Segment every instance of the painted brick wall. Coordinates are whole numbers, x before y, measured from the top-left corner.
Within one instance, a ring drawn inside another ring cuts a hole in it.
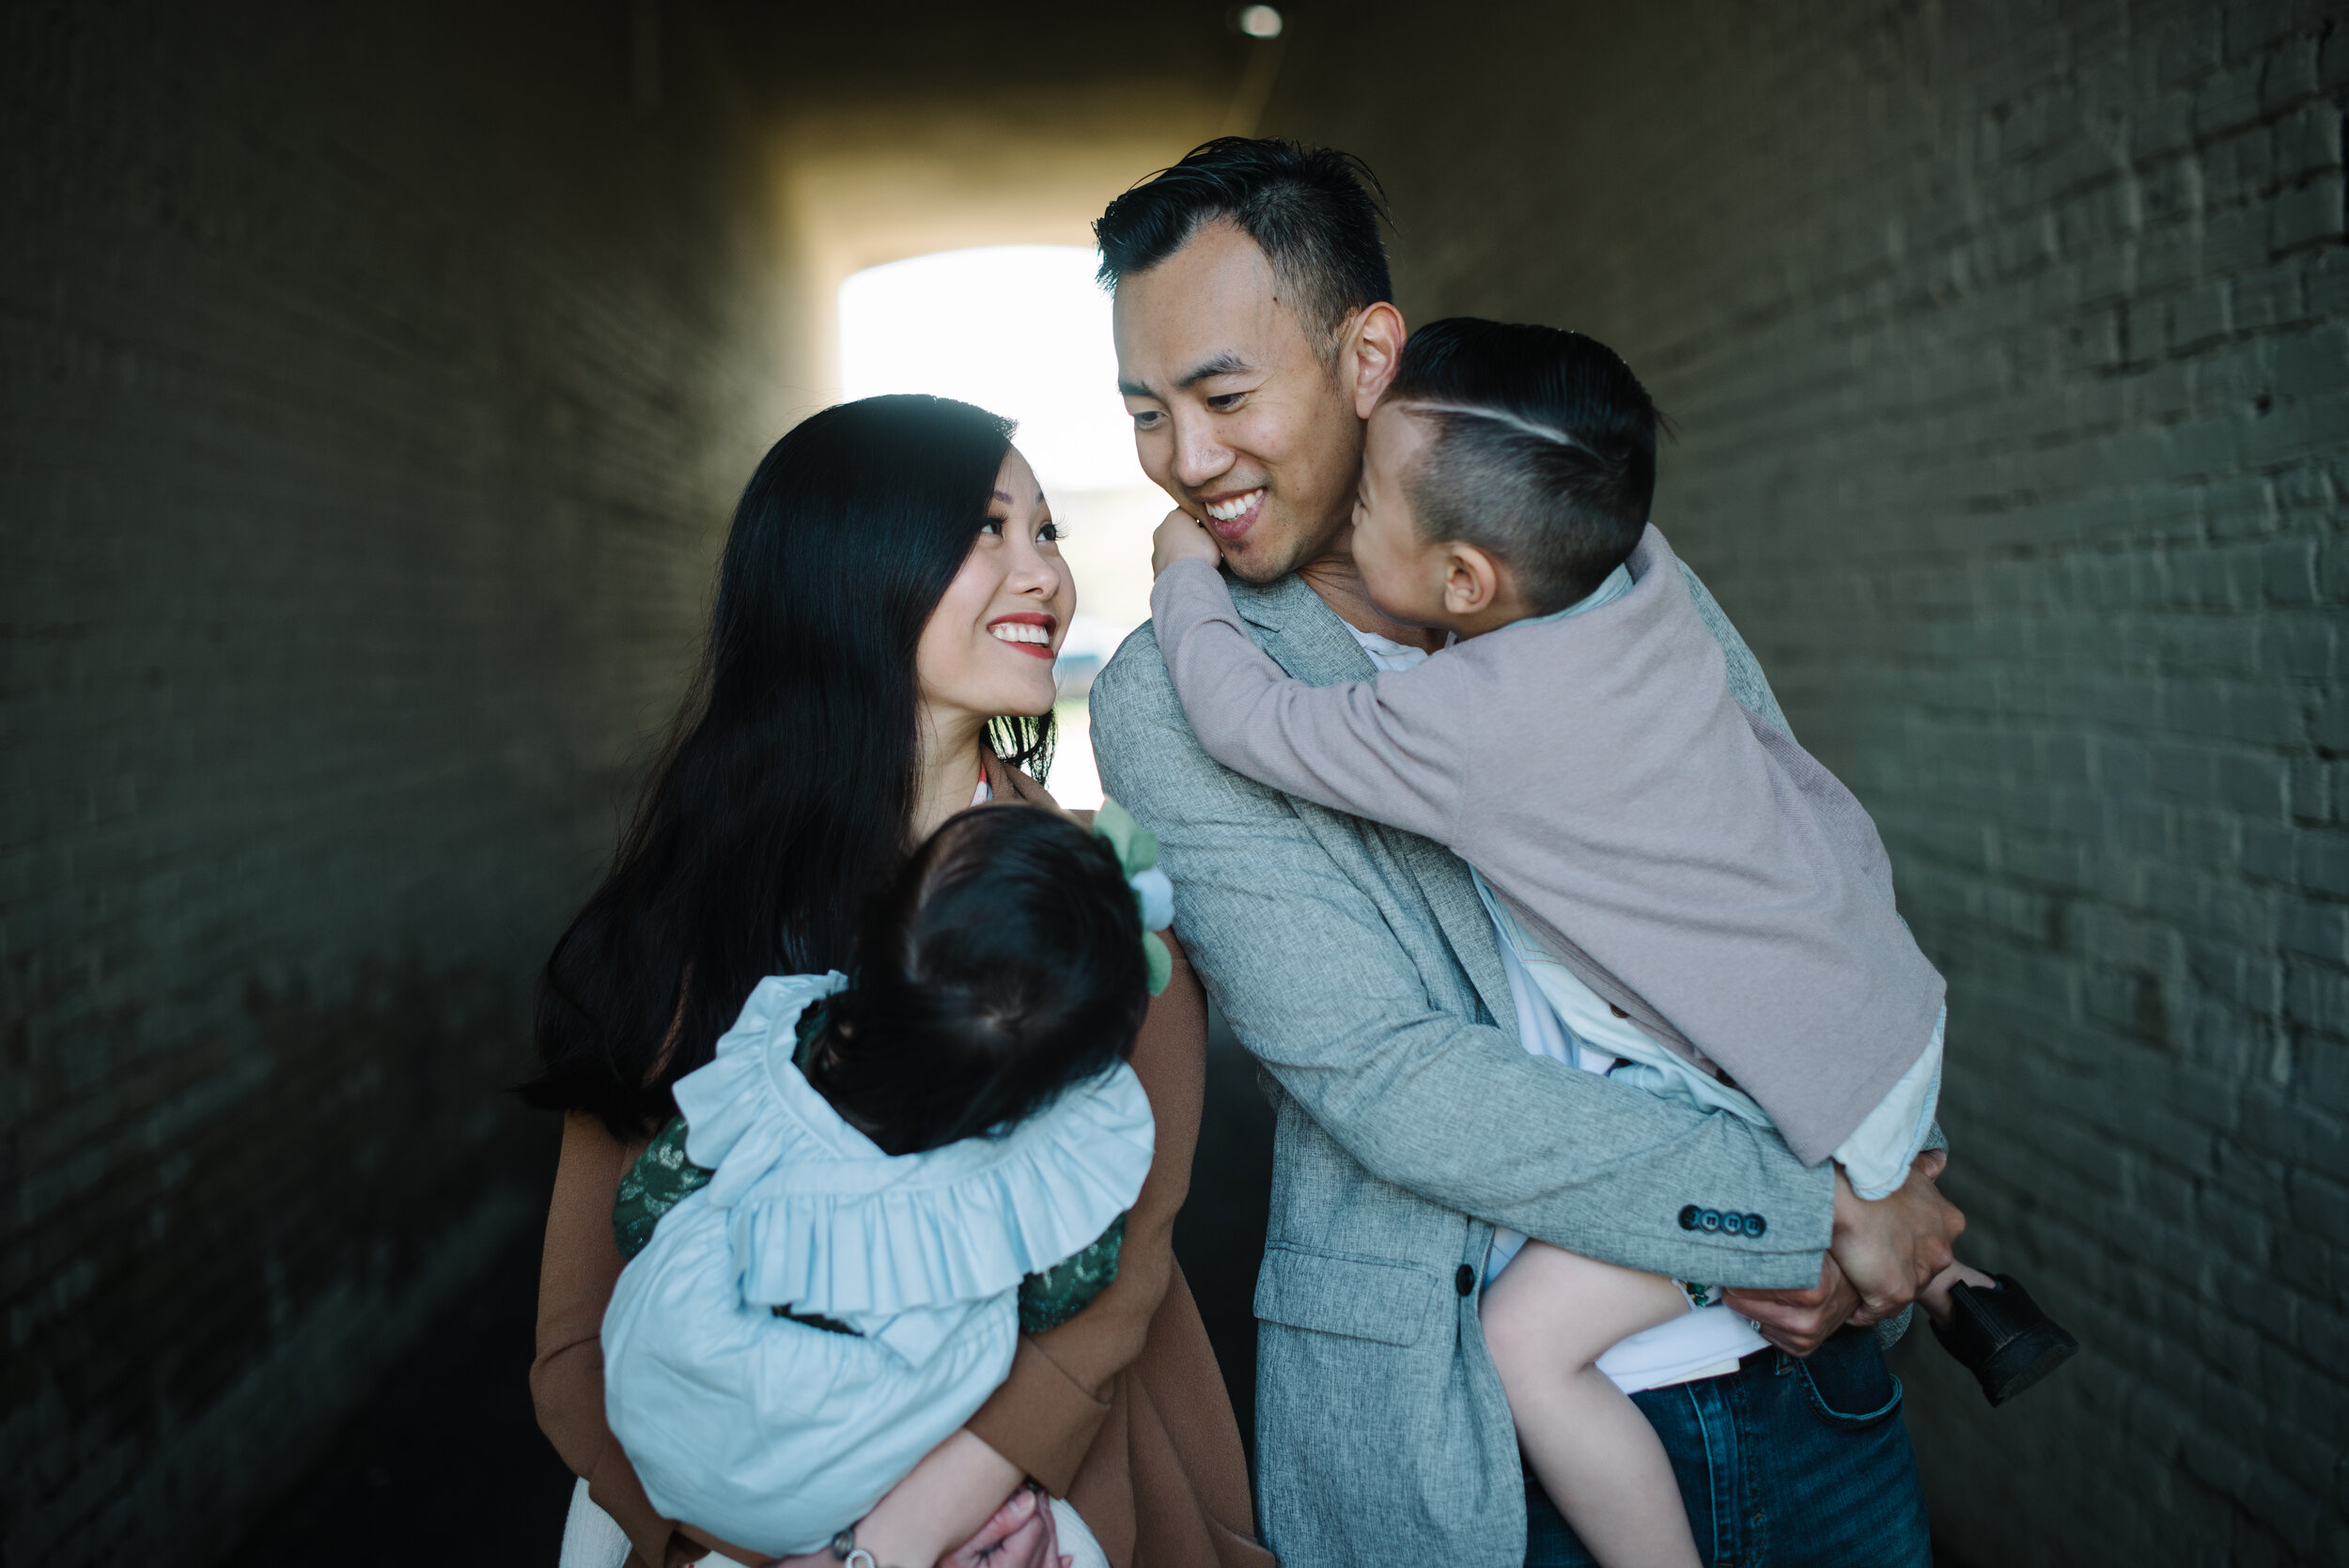
[[[2349,698],[2341,685],[2349,581],[2349,248],[2343,241],[2342,96],[2349,87],[2349,14],[2323,4],[1993,0],[1733,7],[1684,2],[1651,6],[1359,7],[1299,25],[1270,127],[1356,149],[1387,179],[1401,219],[1399,288],[1414,319],[1461,312],[1581,326],[1622,349],[1679,424],[1656,513],[1759,649],[1801,735],[1874,809],[1895,856],[1905,909],[1953,987],[1946,1117],[1974,1258],[2026,1277],[2088,1345],[2063,1376],[1995,1415],[1929,1342],[1906,1348],[1910,1414],[1945,1549],[1964,1563],[2340,1561],[2349,1327]]]
[[[620,4],[353,7],[118,1],[10,5],[0,26],[0,1561],[61,1564],[216,1558],[428,1315],[497,1248],[532,1247],[553,1128],[501,1097],[524,1068],[531,973],[605,855],[630,763],[677,694],[697,632],[711,548],[753,460],[781,427],[775,223],[756,144],[685,11],[668,7],[659,52],[630,51],[632,9]]]

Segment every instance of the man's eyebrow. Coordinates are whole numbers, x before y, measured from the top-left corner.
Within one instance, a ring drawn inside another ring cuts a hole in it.
[[[1243,357],[1235,350],[1225,350],[1201,363],[1175,381],[1176,389],[1186,390],[1205,380],[1218,376],[1244,372],[1249,366]],[[1137,397],[1154,397],[1159,396],[1145,384],[1120,377],[1117,385],[1121,396]]]
[[[1225,350],[1201,363],[1179,380],[1176,384],[1179,389],[1188,389],[1200,381],[1212,377],[1241,372],[1248,368],[1246,362],[1237,351]]]

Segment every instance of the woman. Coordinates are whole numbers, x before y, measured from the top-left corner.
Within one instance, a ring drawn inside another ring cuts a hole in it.
[[[1025,768],[1049,757],[1054,652],[1074,611],[1074,589],[1034,476],[999,417],[944,398],[891,396],[832,408],[801,424],[769,451],[743,495],[726,545],[706,657],[673,740],[611,874],[554,951],[542,989],[537,1033],[544,1069],[526,1096],[568,1114],[544,1258],[533,1389],[541,1426],[582,1481],[566,1560],[585,1529],[618,1527],[646,1568],[692,1561],[710,1548],[707,1534],[655,1514],[604,1422],[599,1325],[620,1266],[610,1221],[618,1178],[673,1110],[672,1084],[711,1059],[714,1043],[761,976],[848,968],[848,937],[861,902],[899,858],[950,815],[986,799],[1053,805]],[[1069,1502],[1114,1568],[1225,1568],[1272,1560],[1252,1539],[1239,1436],[1196,1309],[1171,1252],[1172,1225],[1187,1188],[1204,1086],[1205,1006],[1198,984],[1177,949],[1174,981],[1153,1005],[1131,1059],[1157,1118],[1157,1152],[1109,1290],[1062,1327],[1022,1339],[1010,1377],[964,1429],[938,1447],[856,1527],[857,1541],[893,1568],[985,1560],[996,1568],[1054,1568],[1062,1544],[1028,1483]]]

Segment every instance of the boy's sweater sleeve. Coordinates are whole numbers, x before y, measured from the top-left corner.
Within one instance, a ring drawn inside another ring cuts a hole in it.
[[[1322,806],[1403,829],[1456,848],[1455,840],[1474,727],[1488,717],[1468,660],[1441,656],[1409,671],[1382,673],[1375,679],[1320,688],[1290,677],[1249,638],[1219,572],[1202,561],[1174,562],[1158,579],[1152,594],[1153,625],[1170,676],[1193,731],[1208,756],[1254,781]]]

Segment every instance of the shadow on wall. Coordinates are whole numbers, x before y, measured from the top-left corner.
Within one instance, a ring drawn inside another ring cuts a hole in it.
[[[737,98],[682,28],[659,114],[630,100],[622,9],[535,3],[357,9],[269,0],[194,6],[11,6],[0,52],[0,1296],[11,1334],[0,1368],[0,1560],[54,1564],[212,1561],[251,1527],[414,1336],[497,1252],[533,1235],[556,1130],[502,1095],[525,1068],[531,974],[611,840],[613,798],[644,733],[674,699],[696,632],[713,536],[777,419],[770,197]]]
[[[575,1479],[538,1431],[525,1375],[532,1359],[538,1266],[537,1227],[526,1226],[507,1240],[383,1376],[374,1396],[320,1452],[311,1471],[228,1558],[238,1568],[413,1568],[428,1562],[533,1565],[555,1562]],[[547,1188],[532,1190],[534,1205],[544,1204]]]
[[[94,1178],[70,1210],[17,1240],[21,1252],[71,1249],[72,1264],[11,1312],[19,1333],[39,1354],[10,1358],[12,1537],[35,1538],[96,1507],[101,1520],[55,1541],[47,1561],[121,1561],[104,1544],[193,1517],[219,1539],[309,1463],[337,1421],[382,1377],[399,1352],[495,1258],[535,1249],[556,1129],[510,1102],[503,1091],[521,1066],[509,976],[410,966],[360,969],[348,999],[330,1005],[248,983],[240,1017],[175,1064],[193,1083],[178,1103],[144,1099],[136,1078],[114,1086],[164,1157],[37,1171],[19,1199],[38,1215],[67,1179]],[[123,1418],[126,1405],[161,1411],[151,1436]],[[224,1117],[209,1100],[233,1095],[239,1113]]]

